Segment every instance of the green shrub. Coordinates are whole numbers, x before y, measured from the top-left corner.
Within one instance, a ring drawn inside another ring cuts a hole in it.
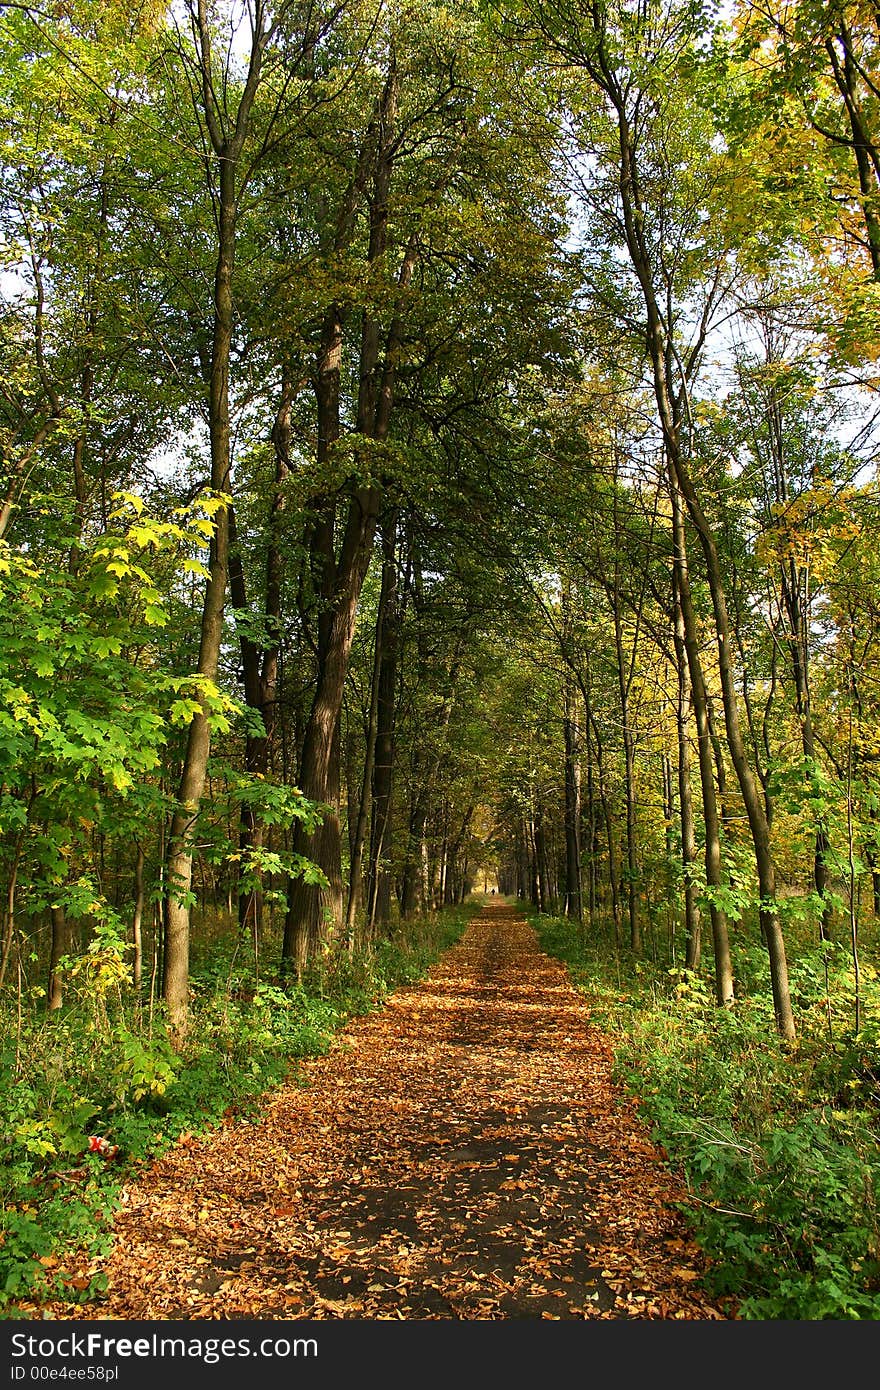
[[[340,949],[327,954],[298,982],[281,983],[257,977],[253,962],[234,933],[215,939],[203,953],[194,952],[192,1024],[181,1052],[171,1048],[161,1014],[127,995],[115,973],[96,1000],[94,974],[104,966],[105,942],[70,978],[73,983],[63,1009],[51,1015],[21,1010],[11,992],[0,1000],[0,1084],[4,1098],[0,1136],[0,1316],[20,1316],[20,1300],[36,1301],[58,1289],[64,1250],[76,1246],[102,1250],[119,1187],[141,1163],[161,1153],[179,1135],[219,1123],[227,1110],[257,1109],[260,1094],[291,1075],[297,1059],[326,1053],[334,1033],[350,1018],[376,1007],[397,985],[416,980],[463,929],[475,909],[469,905],[401,929],[358,957]],[[89,1149],[89,1136],[101,1136],[117,1151],[111,1159]],[[89,1299],[101,1281],[76,1290],[64,1284],[64,1298]]]
[[[688,972],[616,955],[604,936],[588,940],[563,919],[534,918],[544,949],[567,963],[573,980],[589,994],[595,1021],[614,1037],[616,1076],[638,1100],[655,1138],[685,1175],[692,1197],[687,1209],[696,1237],[713,1261],[708,1283],[715,1293],[734,1295],[743,1319],[876,1319],[880,1314],[880,1039],[876,975],[867,956],[862,969],[866,1025],[853,1035],[853,991],[849,956],[846,947],[796,942],[790,961],[791,986],[802,1035],[794,1051],[776,1042],[764,952],[739,937],[735,946],[739,1000],[729,1012],[713,1006],[710,974]]]

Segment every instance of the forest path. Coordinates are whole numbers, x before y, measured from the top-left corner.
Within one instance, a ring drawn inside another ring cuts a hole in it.
[[[610,1042],[590,1024],[588,1001],[571,986],[564,968],[538,949],[534,930],[510,906],[488,904],[425,979],[394,994],[380,1011],[347,1025],[326,1056],[303,1063],[306,1089],[291,1084],[274,1093],[257,1123],[230,1118],[220,1130],[182,1142],[129,1185],[114,1225],[114,1250],[101,1264],[110,1283],[104,1300],[88,1306],[52,1305],[55,1317],[157,1319],[258,1318],[363,1319],[660,1318],[715,1319],[729,1316],[696,1286],[704,1264],[674,1203],[686,1197],[649,1140],[634,1108],[610,1081]]]

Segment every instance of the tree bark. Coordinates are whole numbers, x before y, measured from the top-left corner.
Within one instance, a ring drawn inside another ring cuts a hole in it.
[[[629,697],[630,685],[623,648],[622,629],[618,590],[615,582],[612,591],[614,629],[625,763],[626,834],[627,872],[627,899],[630,930],[630,949],[637,954],[641,949],[641,934],[638,913],[638,865],[636,839],[635,789],[634,785],[635,773],[634,743],[630,718]]]
[[[256,0],[252,20],[252,43],[245,81],[233,121],[216,91],[210,25],[205,0],[198,0],[197,10],[191,10],[200,93],[195,97],[217,164],[216,206],[217,232],[213,309],[213,330],[208,387],[208,414],[211,461],[211,488],[215,494],[229,495],[231,460],[229,378],[233,323],[233,284],[238,208],[238,165],[249,131],[252,108],[260,80],[264,45],[271,29],[262,0]],[[202,616],[197,674],[201,679],[198,710],[190,724],[175,812],[170,825],[166,871],[163,995],[173,1036],[179,1039],[187,1028],[189,981],[190,913],[194,835],[206,779],[211,739],[205,684],[214,684],[218,669],[229,562],[229,520],[225,505],[218,510],[211,545]]]
[[[570,678],[566,678],[564,696],[564,715],[563,719],[564,751],[565,841],[565,911],[567,916],[582,925],[583,921],[581,854],[581,778],[579,731]]]
[[[64,908],[60,906],[52,906],[50,910],[51,922],[51,945],[48,978],[47,1007],[50,1012],[60,1009],[63,1002],[63,992],[59,967],[60,961],[68,953],[70,940],[70,931]]]
[[[674,476],[670,470],[669,480],[673,514],[674,570],[674,593],[676,608],[676,646],[680,640],[685,652],[696,728],[705,840],[705,866],[715,967],[716,1002],[723,1007],[729,1006],[734,1000],[734,981],[727,920],[717,901],[723,878],[721,850],[721,831],[715,782],[715,771],[708,700],[699,644],[699,632],[691,594],[685,526],[681,503]]]
[[[382,650],[379,671],[376,742],[372,779],[372,814],[369,873],[369,928],[372,933],[376,926],[387,926],[390,919],[392,878],[390,869],[384,858],[390,849],[394,771],[394,744],[400,623],[396,545],[397,508],[392,508],[382,526],[382,593],[384,597]]]
[[[354,946],[355,920],[362,887],[364,849],[367,827],[370,818],[373,789],[373,772],[376,749],[380,675],[382,660],[385,614],[387,597],[384,570],[375,627],[374,655],[361,787],[356,823],[352,839],[348,899],[346,911],[346,931],[349,942]],[[368,936],[365,929],[364,940]]]
[[[171,823],[166,873],[165,934],[163,994],[173,1034],[180,1036],[186,1031],[189,985],[190,905],[193,858],[193,839],[206,779],[211,740],[207,701],[201,689],[198,696],[201,706],[190,724],[177,802]],[[236,226],[235,160],[227,156],[220,165],[218,250],[214,294],[214,328],[209,389],[209,426],[211,453],[211,481],[213,492],[228,494],[230,461],[229,368],[233,326],[232,284]],[[210,548],[209,573],[203,607],[197,673],[203,681],[213,683],[216,679],[221,645],[229,558],[229,518],[224,504],[217,513],[215,529]]]
[[[608,856],[609,883],[611,895],[613,924],[616,948],[620,950],[623,942],[622,923],[622,912],[620,898],[618,865],[612,812],[609,799],[605,775],[603,749],[598,727],[585,691],[585,703],[592,727],[595,750],[600,802],[605,825]]]
[[[341,851],[338,803],[339,773],[339,719],[360,594],[369,564],[379,498],[373,490],[359,489],[349,508],[348,522],[336,573],[337,594],[329,616],[329,629],[319,658],[318,681],[305,732],[300,773],[300,788],[308,799],[325,807],[323,823],[314,832],[298,822],[294,832],[293,851],[318,865],[327,879],[327,887],[308,883],[302,875],[290,879],[281,961],[283,974],[292,967],[300,974],[330,927],[342,925],[341,891],[337,892],[336,879],[341,873]]]
[[[403,872],[401,900],[401,915],[404,920],[408,920],[415,914],[419,900],[419,889],[421,878],[421,852],[424,839],[427,814],[427,795],[424,787],[416,787],[415,778],[410,808],[406,857]]]
[[[264,732],[246,734],[245,769],[251,778],[264,778],[269,770],[270,750],[277,726],[279,666],[281,638],[283,563],[281,534],[286,504],[285,486],[290,470],[291,409],[295,393],[288,369],[283,366],[279,403],[272,429],[274,460],[274,480],[267,522],[267,546],[262,604],[265,632],[262,644],[252,640],[245,628],[240,628],[239,637],[246,704],[259,715]],[[239,845],[241,866],[254,881],[254,887],[238,895],[238,921],[242,939],[250,939],[258,966],[263,925],[263,882],[258,857],[265,840],[265,828],[258,809],[250,800],[244,799],[240,808]],[[235,611],[247,613],[248,604],[242,556],[238,547],[235,511],[230,506],[230,594]]]
[[[380,505],[380,482],[354,488],[338,562],[332,542],[324,547],[326,585],[330,599],[324,618],[318,656],[317,686],[304,737],[301,780],[304,795],[327,805],[334,736],[339,717],[361,589],[369,566]],[[398,293],[380,364],[380,333],[371,313],[365,311],[362,326],[358,373],[357,433],[381,443],[387,439],[391,421],[397,367],[403,340],[403,296],[410,284],[417,259],[416,241],[412,237],[405,251],[397,278]],[[351,230],[357,194],[365,189],[372,169],[368,263],[372,265],[383,257],[387,248],[388,198],[398,100],[399,76],[392,51],[386,83],[359,160],[358,172],[337,240]],[[293,963],[300,972],[324,932],[325,918],[341,927],[341,898],[338,913],[333,901],[322,904],[322,892],[299,876],[290,882],[281,962],[282,973]],[[339,397],[342,350],[342,319],[336,307],[324,322],[316,383],[319,417],[319,463],[327,456],[340,431]],[[316,835],[297,828],[294,851],[317,863],[326,875],[341,859],[341,846],[337,846],[338,809],[333,807]]]
[[[697,857],[697,848],[690,775],[690,744],[688,736],[688,726],[691,703],[691,691],[685,647],[684,624],[678,592],[678,582],[674,579],[674,634],[678,683],[676,715],[678,750],[678,778],[681,849],[685,902],[685,964],[688,969],[698,970],[701,957],[701,926],[696,884],[693,875]]]
[[[133,952],[132,971],[132,980],[135,993],[139,996],[142,981],[143,961],[143,940],[142,931],[145,896],[144,889],[144,873],[145,857],[142,845],[138,844],[137,848],[134,881],[134,906],[132,924]]]

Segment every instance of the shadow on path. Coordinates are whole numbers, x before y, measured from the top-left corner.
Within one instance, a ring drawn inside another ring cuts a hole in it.
[[[572,987],[562,966],[538,950],[535,934],[513,907],[488,905],[424,980],[395,994],[382,1010],[347,1026],[326,1056],[304,1064],[305,1089],[290,1084],[272,1095],[258,1124],[231,1119],[218,1131],[176,1147],[128,1187],[115,1226],[115,1248],[102,1265],[110,1283],[104,1301],[85,1307],[52,1306],[56,1317],[156,1319],[317,1318],[498,1319],[670,1318],[717,1319],[727,1316],[698,1286],[704,1266],[677,1206],[687,1194],[662,1164],[633,1107],[611,1083],[609,1041],[590,1024],[588,1001]]]

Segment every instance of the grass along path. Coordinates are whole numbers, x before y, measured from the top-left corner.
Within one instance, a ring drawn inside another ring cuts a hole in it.
[[[330,1318],[380,1319],[643,1318],[716,1319],[733,1316],[699,1288],[705,1263],[676,1204],[686,1202],[686,1191],[665,1168],[633,1105],[611,1081],[611,1044],[590,1024],[589,1005],[570,983],[564,967],[539,950],[534,931],[511,906],[489,904],[423,980],[394,994],[380,1011],[347,1025],[326,1055],[304,1064],[305,1088],[289,1084],[273,1094],[257,1123],[233,1119],[201,1138],[184,1138],[125,1190],[110,1255],[70,1276],[105,1271],[107,1294],[87,1305],[56,1303],[35,1310],[35,1316],[87,1319]]]

